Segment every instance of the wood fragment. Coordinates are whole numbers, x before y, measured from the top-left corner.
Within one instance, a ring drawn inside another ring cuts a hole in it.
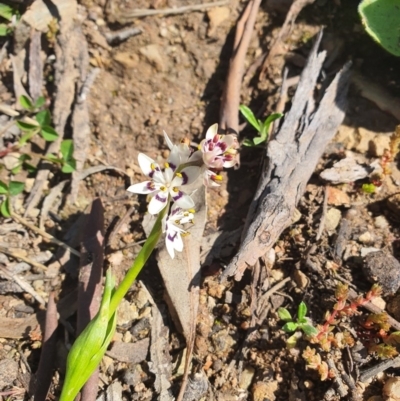
[[[37,401],[45,401],[51,383],[53,370],[55,363],[56,346],[57,342],[56,330],[58,326],[58,318],[57,307],[55,301],[55,292],[50,292],[46,313],[46,318],[43,341],[38,369],[35,376],[35,388],[34,399]]]
[[[102,294],[102,282],[104,258],[104,209],[101,201],[98,197],[92,203],[90,214],[88,215],[81,245],[81,251],[79,280],[77,334],[79,335],[98,312],[100,306]],[[87,401],[93,401],[97,399],[99,371],[97,367],[81,391],[81,399]]]
[[[43,230],[33,224],[29,223],[26,219],[14,213],[13,212],[12,217],[13,219],[25,226],[34,232],[40,235],[46,240],[58,245],[63,248],[68,250],[73,254],[80,257],[80,253],[71,247],[67,244],[59,240],[50,234]]]
[[[227,5],[229,2],[229,0],[222,0],[213,2],[196,4],[185,6],[172,8],[160,9],[138,9],[128,12],[127,11],[123,12],[119,10],[114,10],[112,0],[110,0],[108,6],[107,12],[109,21],[112,22],[126,23],[136,18],[140,18],[148,16],[161,15],[173,15],[205,10],[205,9]]]
[[[0,252],[10,256],[15,259],[20,260],[31,265],[44,271],[46,271],[47,269],[48,268],[44,265],[38,262],[32,260],[16,252],[2,246],[0,246]]]
[[[366,309],[375,314],[378,314],[383,312],[388,313],[371,302],[369,302],[361,306],[363,306]],[[387,313],[388,322],[391,326],[397,330],[400,330],[400,323]],[[348,299],[352,301],[356,299],[359,295],[358,296],[357,292],[350,288],[349,287],[348,294]]]
[[[371,367],[360,371],[359,381],[364,382],[365,382],[374,377],[378,374],[390,368],[399,368],[400,366],[400,356],[395,357],[395,358],[382,361]]]
[[[268,53],[265,57],[261,67],[260,79],[263,80],[265,77],[272,61],[275,58],[282,53],[282,45],[288,38],[293,28],[296,19],[299,14],[304,7],[312,3],[316,0],[294,0],[286,16],[284,23],[281,28],[277,37],[274,41]]]
[[[301,197],[310,178],[326,146],[333,137],[344,117],[349,79],[350,64],[346,65],[336,76],[330,85],[322,99],[317,110],[311,110],[309,106],[325,56],[325,52],[318,54],[317,50],[322,36],[320,34],[311,52],[306,66],[292,102],[292,106],[275,138],[268,145],[265,161],[258,187],[247,216],[240,249],[222,275],[222,280],[234,275],[236,280],[240,280],[246,268],[254,265],[257,259],[270,250],[285,228],[291,224],[291,219],[296,206]]]
[[[56,141],[52,142],[47,149],[48,153],[58,154],[61,142],[63,139],[68,119],[70,118],[72,106],[76,95],[76,84],[80,76],[80,69],[85,61],[82,58],[82,50],[86,41],[79,23],[75,21],[74,13],[70,17],[60,20],[60,29],[55,46],[56,57],[57,61],[55,71],[55,86],[57,90],[54,102],[53,117],[54,128],[59,135]],[[29,215],[32,209],[39,203],[44,186],[48,179],[52,164],[46,161],[41,161],[32,190],[26,201],[26,207],[25,216]]]
[[[117,44],[124,41],[133,36],[134,36],[138,35],[142,33],[141,29],[137,27],[129,27],[129,28],[118,30],[119,31],[108,32],[104,35],[109,45]]]
[[[147,296],[150,301],[152,310],[151,331],[150,356],[149,370],[155,375],[154,386],[156,392],[157,392],[159,401],[171,401],[174,399],[170,390],[171,386],[172,368],[172,359],[170,355],[167,351],[169,347],[169,330],[168,326],[164,324],[163,317],[166,313],[166,306],[156,305],[150,293],[142,282],[141,284],[147,292]]]
[[[261,0],[250,0],[247,5],[246,8],[237,24],[234,45],[230,62],[226,83],[222,97],[221,109],[219,122],[220,124],[220,129],[239,134],[239,120],[240,90],[244,72],[244,66],[245,58],[250,42],[257,14]]]
[[[42,94],[43,76],[43,64],[41,56],[41,33],[33,28],[32,28],[30,41],[29,54],[29,92],[31,97],[34,103]]]
[[[167,296],[169,299],[168,305],[172,316],[177,327],[183,334],[185,338],[187,347],[184,372],[180,391],[176,401],[181,401],[187,385],[189,374],[189,370],[194,344],[196,332],[196,322],[199,300],[200,276],[200,246],[206,222],[206,206],[205,189],[201,182],[196,182],[197,189],[192,196],[195,203],[196,217],[196,224],[190,228],[190,235],[183,237],[184,247],[182,252],[177,252],[174,259],[172,260],[163,244],[157,256],[158,264],[167,292]]]
[[[39,304],[43,305],[47,304],[46,303],[42,297],[38,294],[30,284],[26,282],[23,278],[16,274],[12,274],[6,267],[1,267],[0,265],[0,276],[8,280],[13,281],[19,285],[24,291],[25,292],[31,295]]]

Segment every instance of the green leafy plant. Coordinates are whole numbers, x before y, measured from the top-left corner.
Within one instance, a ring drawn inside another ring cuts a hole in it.
[[[372,194],[376,192],[376,186],[372,183],[364,183],[362,186],[362,191],[367,194]]]
[[[7,21],[6,23],[4,22],[0,23],[0,36],[6,36],[11,33],[12,29],[12,25],[11,25],[13,18],[14,14],[17,18],[19,16],[18,11],[12,7],[3,3],[0,3],[0,18]]]
[[[73,157],[74,148],[73,141],[68,139],[69,140],[63,140],[60,146],[61,157],[57,157],[56,155],[52,154],[45,156],[45,159],[60,165],[63,173],[72,173],[76,168],[76,161]]]
[[[245,139],[243,143],[245,146],[252,147],[258,146],[268,140],[269,131],[271,123],[283,116],[283,114],[279,113],[274,113],[269,116],[262,122],[261,120],[257,119],[252,110],[248,107],[244,105],[240,105],[239,108],[240,111],[244,117],[248,122],[250,124],[257,130],[259,136],[251,139]]]
[[[27,162],[33,158],[27,154],[21,154],[18,159],[18,163],[10,170],[13,175],[17,174],[23,169],[29,172],[29,173],[33,173],[37,170],[36,167],[29,163]]]
[[[8,185],[0,180],[0,195],[6,196],[0,205],[0,213],[5,217],[11,217],[12,213],[10,198],[19,194],[24,190],[24,183],[16,181],[10,181]]]
[[[400,31],[399,27],[400,15],[399,0],[363,0],[359,5],[358,10],[363,24],[367,33],[388,52],[396,56],[400,56]]]
[[[289,311],[285,308],[278,308],[278,315],[280,319],[286,322],[282,328],[286,333],[291,333],[295,332],[299,330],[303,331],[306,335],[312,337],[318,334],[318,330],[311,324],[309,319],[306,316],[307,312],[307,308],[306,304],[302,301],[299,305],[297,311],[297,317],[295,321]],[[297,340],[297,336],[293,335],[287,340],[287,344],[289,348],[295,347]]]
[[[36,111],[44,105],[45,101],[44,97],[39,97],[37,101],[34,104],[27,96],[21,96],[19,100],[22,107],[30,113],[34,113],[33,119],[28,122],[19,120],[17,121],[17,125],[25,134],[20,138],[19,142],[19,146],[22,146],[34,136],[39,133],[46,141],[50,142],[54,141],[58,138],[58,134],[51,125],[51,115],[49,110]]]

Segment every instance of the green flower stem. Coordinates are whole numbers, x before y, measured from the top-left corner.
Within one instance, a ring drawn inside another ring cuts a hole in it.
[[[153,251],[162,233],[162,220],[166,212],[169,208],[169,204],[159,214],[148,238],[122,281],[114,293],[111,299],[109,308],[110,314],[114,313],[118,307],[118,306],[127,293]]]

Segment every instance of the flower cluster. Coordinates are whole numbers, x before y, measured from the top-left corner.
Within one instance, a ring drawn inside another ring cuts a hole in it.
[[[200,144],[197,151],[191,150],[188,141],[184,140],[175,145],[164,131],[164,136],[171,153],[165,163],[159,164],[141,152],[138,157],[139,166],[149,180],[130,186],[128,191],[138,194],[145,194],[151,197],[148,207],[148,212],[153,215],[163,213],[162,225],[165,236],[167,250],[173,259],[176,251],[181,252],[183,248],[183,242],[181,236],[188,232],[183,228],[185,224],[193,222],[195,204],[191,197],[189,185],[193,184],[202,175],[204,185],[208,187],[217,186],[222,179],[220,172],[223,168],[233,167],[237,161],[236,157],[238,145],[235,135],[218,135],[218,124],[214,124],[207,130],[206,137]]]

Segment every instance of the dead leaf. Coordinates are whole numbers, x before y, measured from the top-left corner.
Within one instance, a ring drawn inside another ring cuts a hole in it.
[[[328,205],[338,206],[345,205],[350,205],[350,199],[348,195],[344,192],[341,190],[337,188],[328,186],[327,189]]]

